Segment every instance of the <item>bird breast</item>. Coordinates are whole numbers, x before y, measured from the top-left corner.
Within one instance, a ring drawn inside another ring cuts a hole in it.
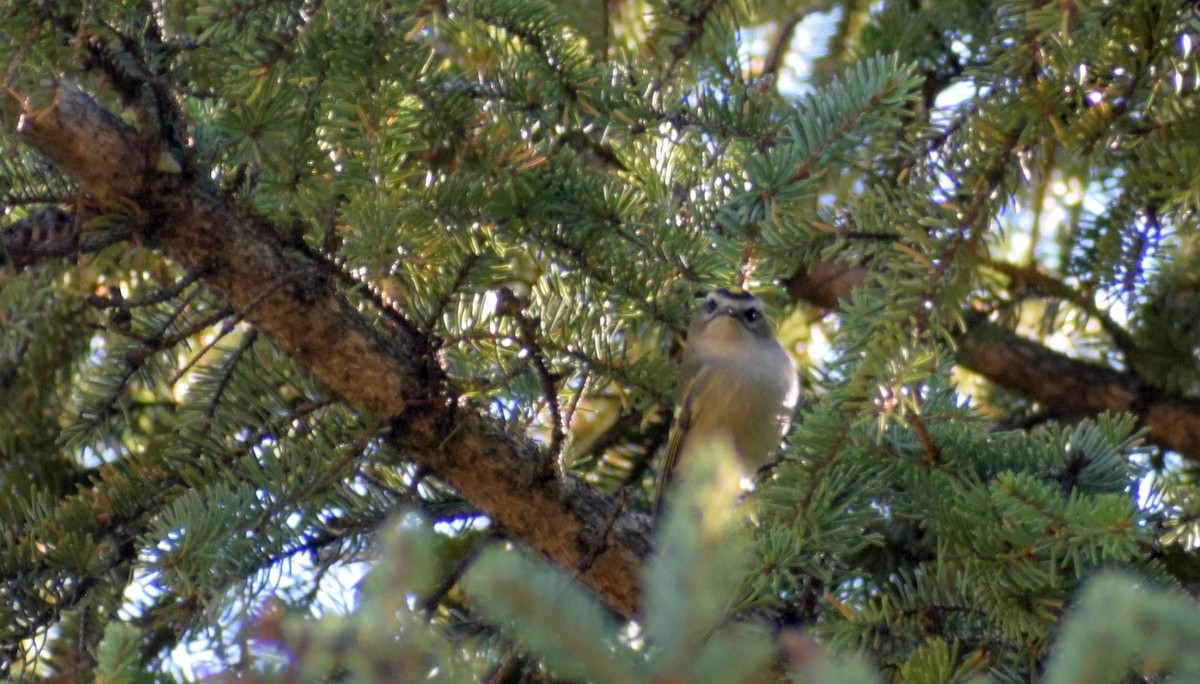
[[[691,405],[697,409],[692,416],[683,450],[697,447],[697,440],[709,441],[721,434],[732,441],[745,467],[753,469],[764,464],[778,445],[787,427],[795,400],[794,377],[786,378],[766,367],[754,368],[727,357],[716,356],[706,360],[707,373]]]

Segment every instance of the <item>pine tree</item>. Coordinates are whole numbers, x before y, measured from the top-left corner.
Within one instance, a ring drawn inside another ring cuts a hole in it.
[[[1200,498],[1192,464],[1200,458],[1200,225],[1200,11],[1183,1],[629,2],[303,0],[57,1],[3,5],[4,84],[0,306],[0,673],[21,680],[477,681],[1132,682],[1199,680],[1197,588]],[[805,394],[778,461],[738,503],[737,470],[720,447],[687,471],[656,531],[645,512],[669,428],[676,358],[696,291],[745,286],[766,298],[780,339],[798,360]]]

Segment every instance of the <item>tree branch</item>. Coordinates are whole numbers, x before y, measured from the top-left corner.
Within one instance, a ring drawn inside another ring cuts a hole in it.
[[[632,616],[638,604],[637,567],[650,551],[647,516],[625,513],[610,525],[615,509],[613,501],[576,478],[548,477],[541,465],[545,458],[533,440],[514,434],[486,412],[450,396],[431,344],[409,328],[393,327],[386,336],[342,296],[323,264],[312,254],[285,241],[284,232],[247,207],[233,203],[202,173],[160,171],[135,148],[137,134],[72,85],[60,82],[49,105],[34,112],[22,111],[20,136],[101,202],[137,206],[135,230],[144,242],[201,275],[202,280],[350,406],[369,416],[385,418],[392,424],[391,441],[400,452],[458,490],[464,498],[487,513],[501,531],[541,551],[563,567],[580,569],[580,577],[621,613]],[[101,157],[88,151],[99,141],[106,152]],[[113,166],[113,157],[127,161]]]
[[[85,187],[91,195],[104,202],[111,198],[130,197],[139,192],[146,163],[145,153],[140,148],[137,132],[71,84],[60,82],[54,89],[51,103],[36,109],[28,98],[15,96],[21,112],[16,131],[32,146],[54,162],[62,171]],[[95,136],[90,139],[59,138],[59,133],[68,131]]]
[[[1147,385],[1134,373],[1117,371],[1102,365],[1078,360],[1021,337],[979,315],[968,317],[966,331],[958,337],[957,361],[964,367],[985,376],[994,383],[1042,404],[1048,413],[1068,420],[1094,416],[1102,412],[1128,412],[1138,416],[1152,443],[1174,451],[1191,460],[1200,460],[1200,400],[1168,393]],[[839,300],[849,297],[852,290],[862,284],[867,274],[866,267],[836,262],[816,262],[797,272],[787,281],[788,295],[826,309],[840,309]]]
[[[1105,412],[1128,412],[1139,416],[1141,425],[1148,429],[1150,441],[1193,460],[1200,460],[1200,400],[1171,394],[1146,385],[1132,372],[1119,372],[1101,365],[1078,360],[1025,339],[1002,327],[980,317],[968,321],[968,330],[959,337],[958,362],[1002,386],[1042,403],[1052,415],[1069,419],[1079,419]]]

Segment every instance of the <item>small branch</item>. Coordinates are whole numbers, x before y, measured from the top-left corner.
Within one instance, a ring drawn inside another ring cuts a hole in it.
[[[1129,359],[1136,358],[1137,346],[1130,334],[1097,306],[1095,302],[1062,281],[1044,273],[1035,266],[1021,267],[1004,262],[988,260],[986,265],[1009,277],[1011,289],[1017,293],[1031,293],[1060,299],[1076,306],[1084,312],[1097,320],[1119,350]]]
[[[168,379],[167,386],[173,386],[177,383],[206,355],[231,333],[240,317],[228,321],[223,325],[216,335],[191,357],[172,377]],[[245,337],[252,342],[256,335],[252,329]],[[226,310],[225,314],[230,313]]]
[[[42,27],[46,8],[46,4],[39,4],[36,20],[32,21],[17,49],[10,59],[0,90],[10,92],[25,58]]]
[[[590,570],[592,565],[602,552],[607,550],[610,537],[620,517],[624,511],[629,498],[630,487],[623,487],[617,494],[615,504],[590,550],[581,557],[575,569],[575,576],[579,577]]]
[[[451,300],[465,283],[470,275],[472,269],[481,257],[474,253],[467,253],[456,271],[452,282],[443,292],[430,311],[423,324],[423,330],[432,331],[445,311]]]
[[[570,399],[562,420],[563,429],[566,430],[572,425],[580,402],[585,395],[591,375],[585,370],[580,374],[582,375],[578,389],[574,392]],[[559,477],[565,478],[567,473],[566,455],[561,452],[555,460]]]
[[[718,0],[706,0],[693,12],[684,18],[687,28],[683,37],[671,46],[670,51],[672,61],[663,77],[664,80],[683,60],[688,54],[696,43],[702,38],[707,20],[718,4]]]
[[[908,420],[912,425],[922,447],[922,452],[923,460],[926,465],[933,465],[938,464],[940,451],[931,437],[919,413],[915,411],[909,413]]]
[[[321,266],[322,272],[358,293],[374,305],[383,315],[390,326],[403,333],[406,337],[419,343],[425,352],[443,344],[439,339],[429,337],[411,321],[395,303],[370,282],[357,277],[346,269],[341,259],[316,249],[303,242],[299,242],[295,247],[313,262]]]
[[[451,591],[475,560],[481,550],[491,542],[503,538],[494,530],[489,530],[471,547],[450,572],[446,573],[439,584],[422,599],[421,604],[427,616],[432,616],[447,594]]]
[[[67,212],[56,206],[46,206],[19,220],[0,229],[0,265],[11,264],[17,272],[36,264],[82,253],[94,253],[112,244],[128,239],[132,234],[132,230],[127,224],[108,229],[79,231],[78,224],[79,219],[75,213]]]
[[[863,106],[849,116],[828,136],[815,147],[810,152],[798,166],[790,179],[794,182],[809,178],[813,173],[825,151],[831,147],[835,142],[843,138],[853,131],[860,121],[869,114],[875,112],[878,106],[882,102],[895,91],[899,83],[895,81],[890,81],[885,88],[873,94]]]
[[[639,426],[650,412],[664,410],[665,403],[657,403],[658,405],[649,407],[644,411],[628,411],[620,413],[611,425],[601,431],[587,446],[585,455],[591,457],[600,457],[611,447],[617,444],[628,440],[632,431]],[[659,444],[666,437],[656,440]],[[666,433],[665,425],[660,431]],[[640,471],[636,476],[640,478]]]
[[[671,60],[662,71],[654,79],[649,88],[650,92],[659,92],[671,77],[676,68],[682,63],[694,46],[703,36],[706,24],[710,15],[714,10],[719,0],[704,0],[700,6],[682,18],[686,27],[683,35],[674,43],[670,47]]]
[[[500,291],[498,310],[501,315],[512,317],[517,323],[522,343],[529,354],[537,371],[552,420],[552,433],[549,448],[551,463],[558,463],[565,440],[565,430],[558,395],[557,383],[561,379],[560,375],[552,372],[537,337],[537,320],[525,316],[523,303],[509,288],[503,287]]]
[[[244,337],[236,349],[232,351],[222,377],[214,389],[205,411],[206,421],[206,426],[215,418],[218,405],[226,390],[233,379],[236,370],[242,358],[253,346],[257,339],[257,334],[252,332]]]
[[[770,78],[773,83],[778,82],[778,74],[782,70],[785,59],[791,50],[791,43],[796,27],[810,12],[794,12],[782,22],[781,22],[765,58],[761,74],[764,77]]]
[[[839,429],[839,435],[830,446],[813,465],[810,478],[802,494],[793,506],[793,516],[790,522],[794,524],[808,507],[820,487],[825,476],[836,460],[838,455],[849,440],[852,418],[847,412]]]
[[[863,0],[843,0],[840,4],[840,16],[835,29],[829,37],[824,55],[816,59],[811,66],[813,81],[820,83],[828,82],[839,67],[852,56],[859,42],[862,26],[869,20],[870,2]],[[827,4],[824,10],[832,9]],[[944,53],[953,54],[949,49]]]
[[[510,649],[504,659],[490,674],[487,678],[487,684],[502,684],[511,680],[512,671],[517,666],[520,661],[521,649],[519,644],[514,644]],[[517,678],[516,681],[525,681],[525,678]]]

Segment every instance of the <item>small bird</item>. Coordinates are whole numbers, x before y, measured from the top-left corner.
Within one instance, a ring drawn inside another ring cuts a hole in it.
[[[656,520],[660,512],[666,488],[681,457],[716,437],[730,441],[743,465],[750,470],[766,464],[786,431],[799,396],[799,387],[793,361],[774,337],[765,315],[762,301],[750,293],[722,288],[708,293],[704,302],[689,324],[687,339],[681,362],[674,415],[665,458],[657,479],[652,510]]]

